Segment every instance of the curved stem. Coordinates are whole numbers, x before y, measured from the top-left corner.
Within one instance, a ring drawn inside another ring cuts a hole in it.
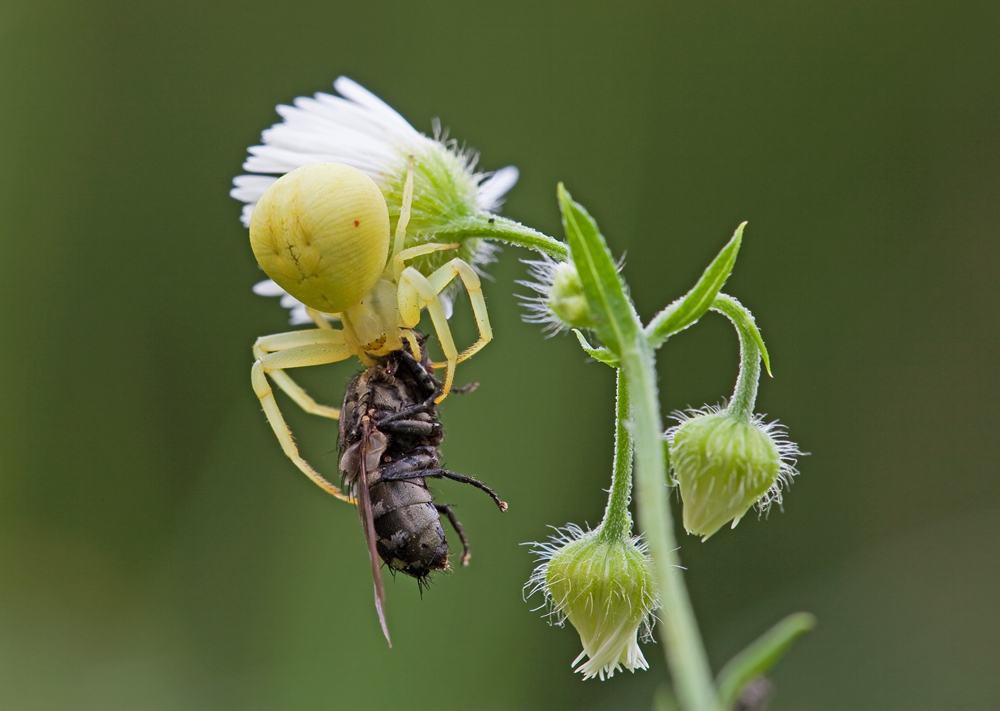
[[[633,444],[629,428],[629,422],[631,415],[631,406],[627,383],[622,371],[617,369],[616,428],[614,462],[612,480],[607,507],[601,527],[600,537],[607,542],[616,541],[631,536],[632,520],[629,510],[632,486]]]
[[[662,622],[658,627],[666,658],[681,706],[685,711],[718,711],[718,702],[707,657],[683,579],[667,494],[666,462],[662,442],[662,427],[657,388],[654,351],[644,335],[639,334],[634,346],[620,353],[622,368],[621,377],[627,381],[632,404],[632,433],[635,441],[637,512],[640,526],[644,533],[654,565],[654,571],[660,596]]]
[[[761,351],[751,332],[756,330],[753,317],[748,310],[732,297],[720,293],[713,302],[711,309],[726,316],[736,328],[740,343],[740,368],[734,391],[727,408],[727,412],[748,422],[753,416],[761,368]]]

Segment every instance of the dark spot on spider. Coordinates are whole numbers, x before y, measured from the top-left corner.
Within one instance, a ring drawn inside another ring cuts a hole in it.
[[[495,223],[495,219],[491,217],[488,221],[490,225]]]
[[[354,220],[354,226],[357,227],[359,226],[360,222],[358,220]]]

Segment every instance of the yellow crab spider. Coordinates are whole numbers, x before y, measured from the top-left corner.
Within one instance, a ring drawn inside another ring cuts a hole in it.
[[[412,157],[404,189],[402,207],[390,253],[390,230],[387,203],[373,179],[353,167],[332,163],[317,163],[301,167],[274,181],[255,206],[250,225],[250,241],[257,261],[272,280],[306,306],[318,328],[264,336],[255,341],[252,383],[270,424],[286,455],[315,483],[335,497],[347,501],[353,500],[319,474],[300,454],[272,392],[268,376],[305,411],[337,420],[339,409],[317,403],[284,370],[331,363],[357,356],[368,367],[376,364],[378,358],[408,346],[419,360],[419,345],[412,329],[417,326],[424,308],[428,312],[445,358],[446,373],[438,403],[446,397],[452,386],[456,364],[470,357],[493,338],[479,277],[470,265],[457,257],[426,276],[405,261],[434,252],[459,248],[458,244],[427,243],[404,249],[413,193]],[[469,294],[480,338],[462,353],[457,351],[439,295],[457,277]],[[333,329],[326,315],[338,317],[343,328]]]

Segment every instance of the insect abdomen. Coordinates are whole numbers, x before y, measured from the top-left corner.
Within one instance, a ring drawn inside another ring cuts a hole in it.
[[[448,546],[440,521],[439,514],[423,479],[399,481],[383,481],[370,486],[370,493],[378,553],[389,567],[421,579],[425,578],[431,571],[448,568]]]

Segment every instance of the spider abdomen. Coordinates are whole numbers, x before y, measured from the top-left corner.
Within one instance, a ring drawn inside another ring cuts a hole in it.
[[[331,163],[317,163],[298,168],[278,179],[265,192],[254,208],[250,226],[250,240],[257,261],[267,274],[288,293],[308,306],[326,313],[339,313],[358,303],[373,286],[385,267],[390,239],[388,210],[382,193],[371,178],[351,166]]]

